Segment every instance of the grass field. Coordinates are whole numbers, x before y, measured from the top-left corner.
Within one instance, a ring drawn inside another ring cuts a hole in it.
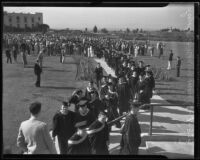
[[[20,123],[25,120],[29,118],[29,114],[28,107],[31,102],[36,101],[40,101],[42,104],[42,109],[41,120],[45,122],[49,125],[49,129],[51,128],[52,118],[55,113],[60,107],[62,100],[67,99],[76,88],[83,88],[87,85],[87,81],[79,81],[75,80],[76,72],[76,65],[72,57],[66,57],[66,60],[64,64],[59,63],[59,57],[51,56],[53,57],[44,57],[43,69],[44,71],[41,77],[41,88],[36,88],[34,85],[36,76],[33,73],[33,67],[36,57],[30,55],[28,58],[29,65],[24,69],[19,56],[18,59],[19,63],[7,64],[5,56],[3,54],[3,142],[5,147],[11,147],[13,153],[18,153],[19,151],[16,145],[16,140]],[[169,72],[175,79],[174,81],[166,82],[156,82],[156,89],[159,95],[168,101],[174,104],[181,104],[190,102],[194,104],[194,67],[191,66],[194,66],[193,62],[186,57],[183,61],[182,69],[180,78],[176,78],[176,71],[174,68]],[[162,59],[158,59],[156,53],[154,57],[146,56],[142,57],[138,57],[138,59],[142,59],[146,64],[155,65],[162,68],[167,68],[168,55],[165,55]],[[95,61],[92,65],[96,65]]]
[[[31,102],[36,101],[40,101],[42,104],[42,109],[41,120],[46,121],[51,129],[52,118],[55,113],[60,107],[62,101],[67,99],[72,93],[76,88],[85,88],[87,82],[75,80],[76,70],[76,65],[71,57],[66,57],[66,63],[64,64],[59,63],[59,57],[44,57],[44,71],[41,77],[41,88],[36,88],[34,85],[36,76],[33,73],[33,68],[35,57],[30,56],[28,59],[29,65],[24,69],[19,58],[20,63],[16,64],[6,64],[5,62],[6,60],[4,56],[3,61],[3,140],[5,147],[10,146],[14,154],[18,152],[16,145],[16,140],[19,126],[21,122],[29,118],[29,114],[28,107]]]

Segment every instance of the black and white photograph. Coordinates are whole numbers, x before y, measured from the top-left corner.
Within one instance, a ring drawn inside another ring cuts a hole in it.
[[[194,61],[195,57],[194,44],[195,35],[194,14],[194,3],[170,3],[163,7],[106,7],[34,6],[3,6],[2,25],[3,29],[2,40],[2,79],[3,83],[2,104],[3,154],[32,155],[31,154],[76,155],[161,155],[171,159],[194,158],[194,70],[195,66]]]

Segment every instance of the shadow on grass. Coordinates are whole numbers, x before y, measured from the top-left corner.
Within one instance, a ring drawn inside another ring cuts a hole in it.
[[[73,87],[65,87],[51,86],[41,86],[41,88],[48,89],[66,89],[67,91],[67,89],[71,90],[75,90],[77,88]]]
[[[34,64],[32,65],[27,65],[23,68],[34,68]],[[44,66],[41,68],[52,68],[50,67]]]
[[[46,70],[48,71],[52,71],[55,72],[53,71],[58,72],[71,72],[68,70],[63,70],[54,69],[50,70]]]

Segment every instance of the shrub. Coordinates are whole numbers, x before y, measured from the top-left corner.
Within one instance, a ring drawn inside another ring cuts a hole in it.
[[[153,75],[154,73],[154,78],[159,81],[175,81],[175,78],[173,78],[169,71],[167,71],[161,68],[156,68],[154,65],[152,68]]]

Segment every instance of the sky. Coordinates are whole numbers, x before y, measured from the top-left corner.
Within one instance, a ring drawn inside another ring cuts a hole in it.
[[[155,30],[172,27],[174,28],[185,29],[189,28],[194,31],[194,4],[190,3],[184,4],[171,4],[165,7],[117,7],[119,8],[113,7],[81,7],[3,7],[4,11],[11,12],[21,12],[28,13],[43,12],[43,23],[48,24],[50,28],[57,29],[63,29],[67,28],[74,29],[86,29],[84,28],[92,29],[96,25],[98,29],[105,28],[115,30],[124,29],[128,28],[132,30],[133,29],[140,28],[148,30]]]

